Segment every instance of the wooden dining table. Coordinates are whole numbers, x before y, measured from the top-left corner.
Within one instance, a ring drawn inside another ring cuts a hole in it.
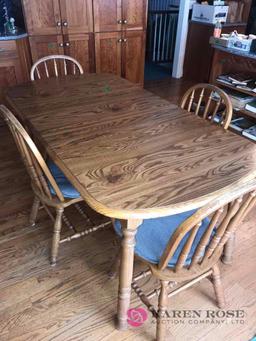
[[[59,167],[85,200],[95,211],[112,218],[122,219],[123,227],[122,253],[119,280],[118,309],[118,329],[127,329],[127,311],[130,305],[131,285],[133,272],[135,237],[137,229],[143,219],[165,216],[198,208],[225,192],[235,183],[240,184],[256,177],[256,145],[250,141],[192,114],[180,109],[175,105],[117,76],[106,74],[88,74],[84,76],[70,76],[37,81],[11,88],[6,93],[7,104],[14,112],[31,130],[33,135],[44,147],[51,158]]]

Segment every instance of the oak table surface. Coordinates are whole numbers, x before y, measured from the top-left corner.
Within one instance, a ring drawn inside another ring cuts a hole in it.
[[[101,213],[111,217],[127,219],[131,218],[140,219],[168,215],[199,207],[225,190],[235,182],[242,182],[256,176],[256,145],[251,142],[181,109],[176,106],[129,82],[113,75],[104,75],[88,74],[84,76],[71,76],[34,82],[10,88],[5,96],[13,110],[31,125],[34,134],[43,144],[51,157],[62,170],[92,208]]]

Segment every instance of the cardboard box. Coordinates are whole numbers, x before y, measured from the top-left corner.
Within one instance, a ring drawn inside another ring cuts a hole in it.
[[[216,22],[220,21],[224,23],[227,19],[228,11],[229,6],[217,6],[209,5],[193,4],[192,20],[200,22],[216,24]]]
[[[217,38],[212,36],[211,38],[210,36],[210,43],[211,45],[215,45],[228,48],[230,47],[230,44],[229,39],[225,38]]]
[[[239,39],[235,37],[231,38],[219,38],[211,37],[210,40],[210,44],[224,47],[233,49],[238,50],[242,52],[250,52],[252,43],[254,41],[251,39]]]
[[[250,39],[243,39],[234,38],[230,39],[230,48],[241,51],[246,52],[250,52],[252,43],[252,40]]]

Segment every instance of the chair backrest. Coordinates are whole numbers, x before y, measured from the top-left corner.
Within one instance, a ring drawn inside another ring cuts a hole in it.
[[[83,69],[80,63],[72,57],[64,55],[50,55],[40,59],[34,63],[31,69],[30,75],[31,81],[35,80],[36,75],[38,79],[45,78],[43,77],[49,78],[53,76],[58,77],[61,75],[66,75],[69,73],[74,74],[84,74]]]
[[[181,101],[181,108],[193,113],[196,115],[201,115],[203,118],[208,119],[221,125],[227,130],[232,119],[233,109],[232,104],[230,99],[228,95],[221,89],[213,85],[209,84],[198,84],[188,89],[184,95]]]
[[[6,122],[13,136],[17,146],[32,182],[34,188],[37,192],[40,195],[47,198],[47,199],[52,201],[53,197],[57,197],[59,201],[64,202],[65,200],[61,192],[46,163],[38,149],[26,131],[21,124],[13,114],[4,105],[0,105],[0,114]],[[49,183],[55,191],[56,196],[52,195],[49,187]]]
[[[173,256],[183,238],[187,235],[186,240],[178,257],[174,270],[176,272],[193,271],[194,273],[203,269],[208,269],[216,263],[222,254],[223,247],[228,240],[232,233],[234,233],[240,222],[252,208],[256,202],[256,178],[242,185],[231,186],[227,193],[217,198],[205,206],[196,211],[192,216],[182,223],[171,237],[158,265],[159,270],[164,270]],[[192,246],[202,222],[207,217],[209,223],[198,244],[194,252],[192,252]],[[189,254],[192,255],[190,265],[186,260]]]

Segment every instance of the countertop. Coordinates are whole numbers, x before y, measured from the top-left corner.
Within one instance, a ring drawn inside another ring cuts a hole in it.
[[[0,33],[0,41],[16,40],[24,38],[28,36],[27,32],[21,31],[17,33],[12,35],[7,35],[3,33]]]
[[[232,54],[248,58],[255,59],[256,61],[256,53],[249,52],[245,52],[234,49],[222,47],[223,46],[213,45],[212,46],[213,48],[226,52]]]

